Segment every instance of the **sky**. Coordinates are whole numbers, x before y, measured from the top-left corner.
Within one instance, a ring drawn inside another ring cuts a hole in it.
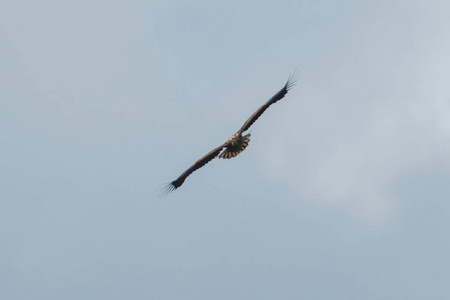
[[[0,6],[0,299],[263,299],[449,299],[450,255],[450,41],[450,1],[437,1],[233,1],[28,1],[2,0]],[[232,160],[214,160],[188,177],[182,187],[160,200],[157,190],[176,178],[200,157],[226,141],[260,105],[277,92],[296,69],[300,76],[297,83],[282,100],[269,108],[251,128],[251,141],[247,149]]]

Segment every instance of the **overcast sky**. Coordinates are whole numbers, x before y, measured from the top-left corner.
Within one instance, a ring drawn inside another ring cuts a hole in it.
[[[196,299],[387,299],[450,299],[450,26],[450,1],[177,1],[25,1],[2,0],[0,6],[0,299]],[[192,174],[178,190],[160,200],[156,190],[175,179],[199,158],[228,139],[258,107],[278,91],[296,68],[301,75],[296,86],[253,125],[250,146],[233,160],[215,160]]]

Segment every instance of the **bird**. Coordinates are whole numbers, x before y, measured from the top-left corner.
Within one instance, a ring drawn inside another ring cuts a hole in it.
[[[198,160],[175,180],[167,184],[162,190],[161,197],[165,196],[178,188],[183,184],[187,177],[200,168],[204,166],[213,159],[217,157],[224,159],[230,159],[235,157],[246,149],[250,141],[250,133],[243,135],[266,110],[269,107],[273,104],[284,98],[290,89],[294,86],[298,79],[298,75],[296,71],[294,73],[290,74],[287,81],[283,87],[249,117],[240,129],[234,134],[223,144],[212,150]]]

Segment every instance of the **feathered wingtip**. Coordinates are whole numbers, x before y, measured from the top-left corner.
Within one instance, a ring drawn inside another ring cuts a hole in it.
[[[183,184],[185,178],[178,178],[178,179],[166,184],[167,185],[165,185],[157,190],[157,194],[159,199],[165,198],[167,195],[175,190]]]
[[[176,188],[172,182],[166,184],[157,190],[157,195],[159,199],[162,199],[166,197],[167,195],[175,190],[176,190]]]
[[[299,79],[301,74],[300,73],[296,68],[293,73],[290,73],[287,81],[285,85],[286,90],[289,91],[296,83]]]

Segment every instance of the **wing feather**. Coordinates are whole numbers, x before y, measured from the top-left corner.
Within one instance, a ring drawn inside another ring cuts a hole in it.
[[[162,197],[173,191],[182,185],[186,178],[192,173],[205,165],[217,156],[219,155],[219,154],[225,146],[227,144],[224,144],[212,150],[194,163],[193,165],[184,172],[175,180],[168,184],[167,185],[162,192],[160,196]]]
[[[298,79],[298,75],[295,71],[292,75],[290,75],[286,83],[283,88],[279,91],[270,99],[256,111],[250,116],[250,117],[244,124],[238,132],[241,134],[249,129],[252,124],[260,117],[269,106],[275,103],[283,98],[287,93],[294,85]]]

